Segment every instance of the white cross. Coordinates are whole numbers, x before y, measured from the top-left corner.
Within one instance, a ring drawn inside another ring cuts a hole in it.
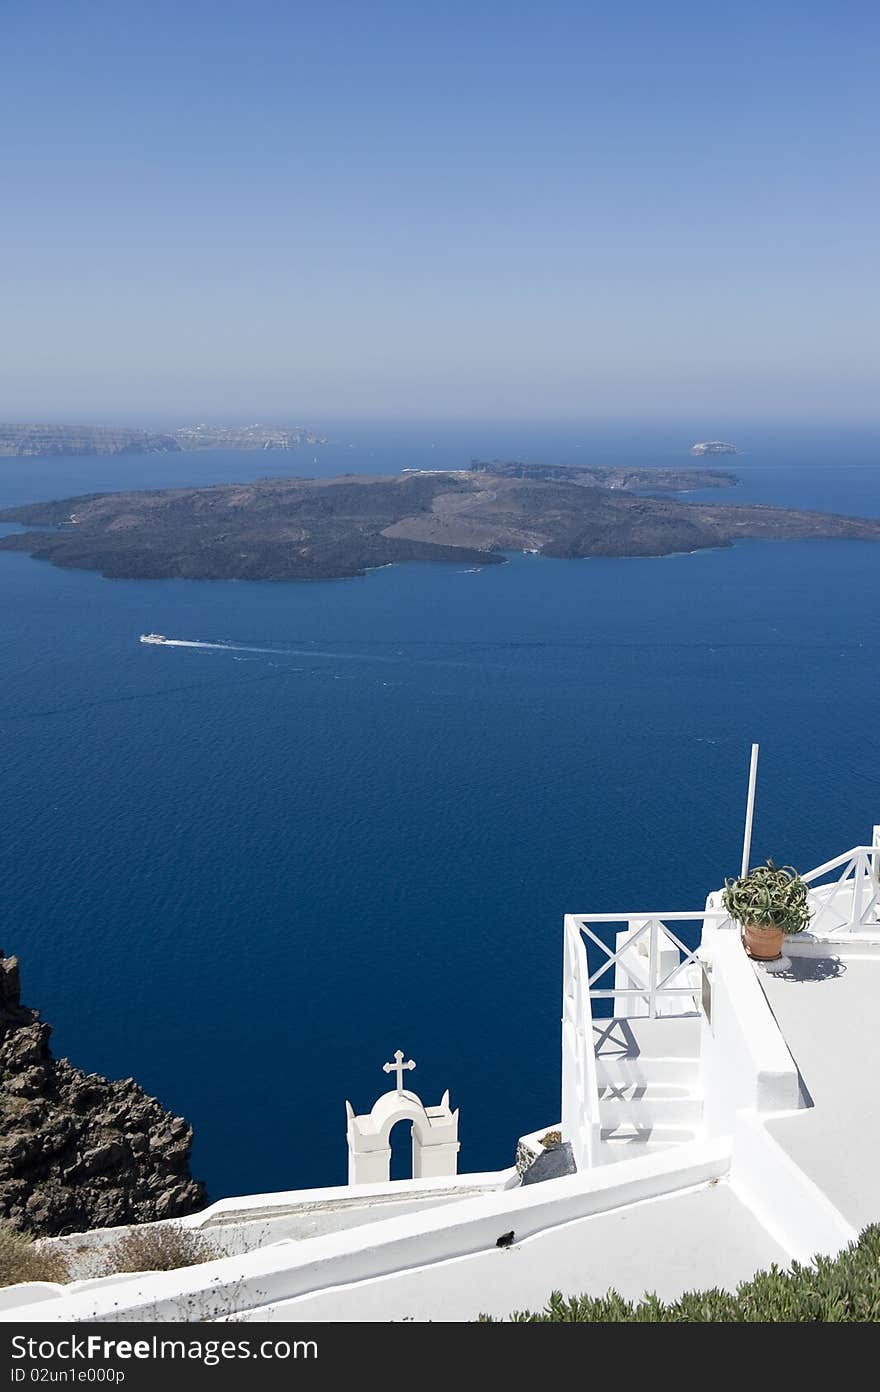
[[[411,1059],[404,1062],[404,1053],[400,1050],[396,1050],[394,1055],[395,1063],[385,1063],[382,1070],[387,1074],[395,1071],[397,1078],[397,1093],[403,1092],[403,1074],[404,1070],[413,1070],[416,1066],[415,1061]]]

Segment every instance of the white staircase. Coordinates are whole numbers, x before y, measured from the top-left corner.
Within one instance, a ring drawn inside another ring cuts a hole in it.
[[[635,1017],[594,1021],[600,1124],[600,1163],[608,1163],[640,1153],[701,1138],[703,1105],[699,1062],[700,1020],[696,1015],[653,1019]]]

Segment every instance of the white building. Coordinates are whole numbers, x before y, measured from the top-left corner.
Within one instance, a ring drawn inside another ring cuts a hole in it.
[[[175,1271],[16,1286],[0,1291],[0,1319],[8,1322],[117,1320],[465,1320],[543,1306],[552,1290],[600,1295],[612,1286],[631,1299],[651,1289],[667,1300],[690,1288],[734,1287],[760,1268],[837,1252],[880,1215],[874,1175],[880,1162],[880,1110],[872,1085],[880,1070],[880,1032],[874,1018],[880,985],[880,826],[870,846],[855,847],[808,874],[813,914],[809,931],[788,940],[781,971],[752,964],[714,892],[702,910],[683,913],[570,914],[565,917],[561,1115],[519,1139],[520,1169],[544,1150],[540,1138],[560,1129],[574,1164],[573,1173],[525,1185],[516,1166],[495,1173],[457,1174],[457,1117],[447,1095],[433,1108],[403,1086],[404,1054],[386,1067],[398,1084],[362,1117],[347,1106],[350,1185],[224,1200],[182,1222],[220,1244],[227,1256]],[[414,1179],[387,1181],[388,1133],[400,1117],[414,1121]],[[54,1241],[77,1253],[80,1268],[117,1234],[106,1230]],[[702,931],[696,951],[683,946]]]

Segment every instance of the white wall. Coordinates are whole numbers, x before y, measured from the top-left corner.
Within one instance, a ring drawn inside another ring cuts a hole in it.
[[[286,1238],[305,1239],[389,1219],[518,1185],[519,1177],[515,1165],[501,1171],[472,1173],[432,1180],[390,1181],[375,1185],[340,1186],[242,1196],[220,1200],[193,1215],[139,1226],[156,1229],[184,1227],[201,1233],[224,1255],[238,1255]],[[75,1277],[92,1278],[105,1268],[109,1248],[132,1229],[127,1226],[100,1229],[44,1240],[44,1245],[62,1251]],[[8,1293],[0,1288],[0,1309],[6,1306]]]
[[[734,1137],[730,1185],[768,1232],[793,1259],[805,1264],[818,1254],[834,1255],[857,1238],[858,1232],[843,1217],[820,1188],[808,1178],[770,1134],[759,1117],[743,1114]]]
[[[438,1209],[304,1241],[285,1241],[246,1254],[180,1270],[115,1279],[82,1289],[58,1287],[54,1298],[39,1299],[48,1294],[46,1286],[33,1291],[34,1304],[0,1310],[0,1322],[29,1322],[209,1320],[244,1311],[265,1310],[294,1297],[360,1281],[395,1277],[436,1262],[450,1262],[495,1247],[504,1234],[512,1231],[520,1239],[565,1223],[701,1183],[726,1173],[730,1163],[727,1144],[696,1143],[577,1175],[469,1199]]]
[[[737,932],[717,930],[707,939],[706,950],[711,962],[711,1022],[701,1018],[701,1065],[704,1093],[704,1124],[708,1136],[734,1135],[738,1113],[743,1109],[762,1114],[790,1111],[801,1105],[798,1071]]]

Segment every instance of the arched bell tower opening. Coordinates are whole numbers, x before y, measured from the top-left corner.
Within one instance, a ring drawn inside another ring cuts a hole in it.
[[[389,1177],[392,1181],[408,1179],[412,1176],[414,1170],[413,1147],[414,1140],[412,1123],[404,1118],[395,1122],[390,1129],[389,1134],[390,1157],[389,1162]]]
[[[399,1153],[405,1144],[406,1128],[398,1127],[401,1122],[411,1122],[411,1174],[414,1179],[452,1176],[457,1173],[459,1112],[450,1110],[448,1089],[437,1107],[425,1108],[417,1094],[403,1088],[403,1073],[416,1067],[414,1060],[404,1061],[404,1053],[397,1050],[394,1063],[383,1064],[383,1071],[396,1073],[397,1088],[382,1095],[368,1114],[356,1115],[350,1103],[346,1100],[349,1184],[384,1183],[390,1181],[392,1153],[391,1134],[395,1127],[399,1128],[395,1136],[395,1150]],[[395,1171],[405,1162],[396,1160]],[[405,1173],[394,1178],[406,1177]]]

